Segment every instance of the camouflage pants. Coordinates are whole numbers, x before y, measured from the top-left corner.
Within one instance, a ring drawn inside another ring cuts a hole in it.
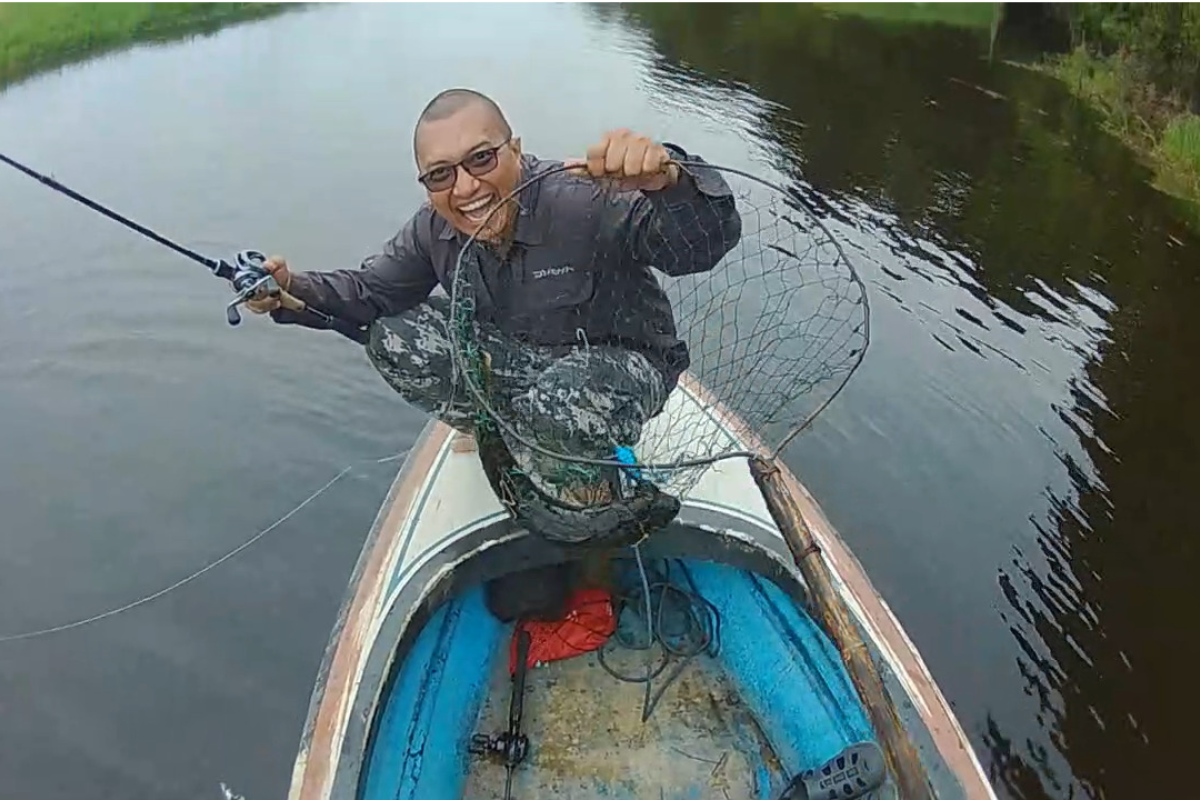
[[[492,380],[490,403],[498,417],[525,438],[548,450],[592,458],[612,459],[615,446],[635,446],[645,422],[660,411],[667,397],[662,376],[642,354],[620,348],[584,346],[558,358],[547,349],[511,341],[496,330],[481,330],[479,347],[489,355]],[[433,296],[425,303],[400,315],[380,319],[371,326],[367,354],[386,382],[409,402],[463,432],[473,434],[476,409],[470,389],[455,377],[449,330],[449,299]],[[501,428],[501,434],[517,461],[551,483],[563,483],[555,477],[572,464],[530,451]]]

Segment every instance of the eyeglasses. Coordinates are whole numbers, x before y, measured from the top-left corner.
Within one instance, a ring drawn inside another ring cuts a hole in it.
[[[457,170],[461,166],[473,177],[482,177],[495,169],[498,163],[498,151],[510,142],[511,137],[498,145],[473,152],[458,162],[446,165],[440,165],[419,176],[418,179],[428,191],[435,192],[444,191],[453,187],[457,179]]]

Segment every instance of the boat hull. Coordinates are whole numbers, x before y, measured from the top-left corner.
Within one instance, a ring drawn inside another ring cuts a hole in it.
[[[730,797],[776,797],[793,773],[824,762],[855,743],[872,739],[870,724],[831,642],[806,613],[772,581],[729,565],[698,559],[673,559],[665,568],[651,559],[652,581],[671,579],[679,591],[693,591],[713,606],[716,652],[678,662],[652,679],[650,716],[643,724],[645,665],[662,663],[661,652],[605,647],[603,660],[593,651],[534,670],[525,694],[524,725],[531,743],[528,759],[515,770],[514,796],[586,800],[593,798],[704,797],[725,788]],[[478,586],[441,605],[428,622],[392,679],[370,744],[361,792],[364,800],[502,799],[505,768],[486,759],[465,757],[472,734],[505,730],[508,711],[508,654],[512,628],[491,614]],[[645,620],[634,601],[627,637]],[[675,630],[682,630],[678,604],[664,615]]]
[[[449,607],[445,603],[489,580],[524,569],[557,563],[572,557],[571,552],[519,529],[496,500],[468,440],[438,422],[429,423],[397,477],[366,542],[319,673],[293,774],[290,800],[358,800],[368,782],[372,737],[378,735],[391,690],[430,621]],[[789,472],[785,479],[832,570],[836,585],[876,657],[887,688],[933,780],[937,797],[989,800],[995,796],[966,737],[912,643],[812,497]],[[693,559],[736,570],[766,582],[800,614],[808,607],[805,586],[743,460],[728,460],[709,467],[684,499],[678,520],[643,544],[648,558],[667,557]],[[672,397],[668,413],[690,415],[743,442],[747,433],[697,386],[686,379]]]

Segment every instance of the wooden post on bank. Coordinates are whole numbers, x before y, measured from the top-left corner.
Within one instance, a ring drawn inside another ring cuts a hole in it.
[[[861,700],[866,708],[902,800],[933,800],[933,793],[918,754],[906,732],[868,649],[850,612],[833,582],[831,573],[779,469],[767,460],[750,459],[750,471],[808,586],[827,633],[832,637]]]

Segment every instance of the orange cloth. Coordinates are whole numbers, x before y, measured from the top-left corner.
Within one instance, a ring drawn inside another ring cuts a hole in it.
[[[509,672],[515,674],[517,658],[517,640],[520,630],[528,631],[531,639],[527,666],[531,668],[536,664],[564,659],[599,649],[617,628],[610,592],[603,589],[581,589],[572,594],[567,603],[567,612],[560,621],[525,621],[516,625],[510,645]]]

